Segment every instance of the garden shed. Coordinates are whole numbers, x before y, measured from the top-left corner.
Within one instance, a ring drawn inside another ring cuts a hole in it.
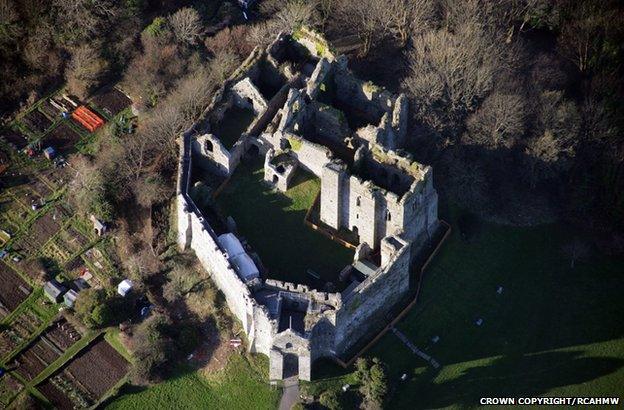
[[[54,280],[45,283],[43,288],[46,296],[50,300],[55,303],[60,303],[63,299],[63,295],[67,292],[67,288],[58,282]]]

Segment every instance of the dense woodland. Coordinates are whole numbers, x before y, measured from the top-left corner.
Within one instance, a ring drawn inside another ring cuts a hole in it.
[[[420,161],[435,165],[438,190],[454,201],[491,219],[513,224],[532,224],[565,218],[591,228],[606,229],[621,228],[624,217],[624,144],[622,138],[622,109],[623,9],[619,2],[520,0],[493,2],[473,0],[313,0],[265,0],[257,3],[246,22],[236,2],[209,1],[85,0],[0,0],[0,64],[4,79],[0,85],[0,108],[7,120],[29,102],[65,83],[74,94],[82,98],[102,85],[118,81],[146,112],[139,129],[140,137],[121,142],[111,138],[105,155],[80,161],[86,179],[75,184],[101,193],[99,203],[90,205],[107,220],[115,217],[115,203],[131,200],[147,206],[170,190],[171,160],[175,154],[175,137],[197,116],[214,89],[255,46],[269,42],[277,32],[305,24],[325,33],[331,40],[356,39],[361,47],[350,56],[353,69],[361,76],[411,96],[413,117],[409,150]]]
[[[219,328],[231,327],[217,305],[206,307],[205,300],[215,300],[216,291],[207,284],[196,303],[181,307],[178,302],[206,280],[185,256],[164,257],[168,204],[173,193],[177,151],[176,138],[195,120],[211,99],[212,93],[256,45],[266,45],[278,32],[306,25],[323,33],[332,41],[355,41],[359,47],[349,55],[351,67],[359,76],[411,97],[411,124],[408,152],[420,161],[434,166],[435,182],[445,204],[453,203],[501,223],[529,225],[558,220],[569,221],[608,240],[602,242],[613,252],[624,251],[624,118],[623,111],[624,7],[617,1],[471,0],[261,0],[250,10],[246,21],[237,3],[225,1],[121,0],[0,0],[0,111],[6,123],[36,99],[63,85],[81,99],[103,86],[116,83],[131,95],[141,113],[136,134],[123,134],[115,125],[107,128],[96,155],[69,158],[77,173],[70,187],[71,202],[84,214],[94,213],[115,226],[120,259],[132,277],[147,288],[156,304],[184,310],[192,318],[214,317]],[[163,366],[175,352],[173,339],[193,340],[193,327],[173,326],[169,315],[157,314],[136,331],[137,377],[152,380],[161,378]],[[99,327],[115,321],[113,300],[105,313],[93,309],[106,299],[92,291],[76,305],[84,321]]]

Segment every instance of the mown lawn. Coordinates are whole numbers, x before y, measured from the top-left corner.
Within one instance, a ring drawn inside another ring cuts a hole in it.
[[[174,376],[162,383],[146,388],[129,386],[122,388],[118,397],[106,405],[106,409],[246,409],[276,409],[281,395],[281,389],[274,388],[268,385],[268,360],[263,356],[255,356],[250,359],[246,356],[234,353],[230,358],[225,368],[206,377],[188,367],[182,366]]]
[[[471,240],[463,241],[452,214],[453,234],[427,271],[419,302],[397,327],[418,347],[440,362],[442,367],[437,371],[415,355],[392,333],[388,333],[367,355],[380,357],[387,365],[393,389],[388,408],[406,408],[477,407],[479,397],[522,396],[623,396],[624,385],[624,262],[601,254],[594,248],[590,257],[571,268],[569,259],[561,249],[577,235],[564,226],[553,225],[530,228],[515,228],[479,223]],[[347,379],[335,376],[342,373],[326,364],[319,369],[338,385]],[[400,378],[405,372],[409,379],[401,383]],[[479,327],[476,323],[477,319],[484,320]],[[500,285],[503,293],[496,292]]]
[[[270,272],[269,276],[276,279],[322,287],[325,282],[332,282],[338,286],[337,279],[340,270],[353,261],[353,251],[346,248],[304,225],[304,218],[320,190],[320,180],[312,175],[298,169],[291,187],[285,194],[270,189],[263,181],[263,173],[262,162],[257,160],[252,163],[241,164],[224,190],[218,197],[217,201],[222,213],[233,217],[239,231],[250,243]],[[306,271],[310,269],[320,276],[322,280],[317,280]]]

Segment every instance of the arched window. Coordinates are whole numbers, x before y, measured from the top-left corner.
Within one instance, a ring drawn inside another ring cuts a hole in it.
[[[213,152],[213,143],[211,141],[207,140],[204,143],[204,148],[206,152]]]
[[[361,206],[361,198],[359,195],[356,199],[356,206],[359,206],[357,207]]]
[[[387,221],[391,221],[391,215],[389,211],[387,211],[386,217]]]
[[[278,181],[278,177],[277,175],[273,175],[273,179],[272,180],[275,185]]]

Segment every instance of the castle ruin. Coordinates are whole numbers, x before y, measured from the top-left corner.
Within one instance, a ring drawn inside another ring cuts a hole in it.
[[[216,94],[200,119],[181,137],[177,197],[178,243],[181,249],[192,249],[224,295],[231,311],[239,319],[246,334],[250,351],[266,354],[270,360],[270,380],[279,380],[296,374],[301,380],[310,380],[312,364],[317,358],[341,356],[370,334],[410,289],[410,263],[428,242],[439,225],[437,214],[437,194],[433,186],[431,167],[417,163],[402,151],[407,131],[408,101],[405,95],[394,95],[372,83],[359,80],[349,71],[345,56],[335,56],[326,40],[313,31],[301,29],[289,34],[283,33],[266,49],[256,48]],[[198,207],[191,194],[194,173],[200,171],[226,180],[246,158],[258,155],[264,159],[264,182],[281,191],[289,190],[295,173],[304,171],[315,175],[321,182],[318,204],[318,225],[336,235],[346,234],[357,245],[352,263],[336,271],[336,280],[345,283],[342,292],[272,279],[262,270],[262,257],[236,236],[235,221],[218,232],[211,217]]]

